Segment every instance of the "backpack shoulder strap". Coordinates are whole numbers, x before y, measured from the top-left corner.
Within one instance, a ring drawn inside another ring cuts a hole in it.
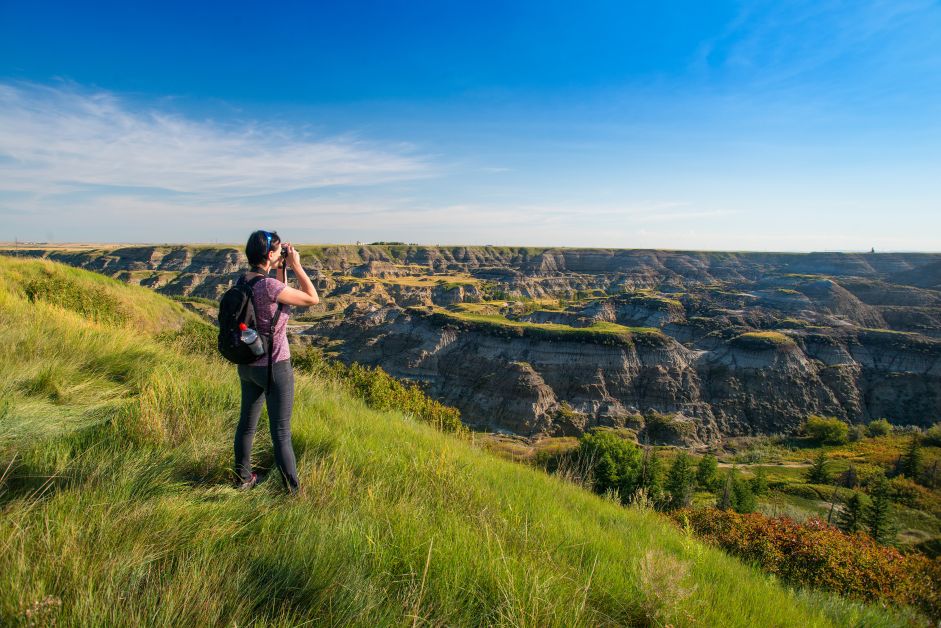
[[[263,275],[257,275],[251,279],[247,279],[247,278],[249,273],[247,273],[242,277],[246,278],[248,287],[253,288],[255,284],[262,280],[267,277]]]

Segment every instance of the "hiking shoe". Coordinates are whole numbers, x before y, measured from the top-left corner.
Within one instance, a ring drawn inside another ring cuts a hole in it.
[[[258,478],[258,474],[253,472],[250,479],[241,483],[238,487],[238,490],[247,490],[253,488],[257,484]]]

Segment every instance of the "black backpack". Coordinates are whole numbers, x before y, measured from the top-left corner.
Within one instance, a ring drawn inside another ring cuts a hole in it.
[[[233,287],[229,288],[221,297],[218,312],[218,351],[228,360],[236,364],[250,364],[258,359],[249,346],[241,341],[240,322],[257,331],[257,322],[252,298],[254,284],[267,277],[262,274],[247,281],[244,273]],[[279,304],[271,323],[267,337],[260,336],[268,356],[268,369],[269,383],[271,374],[273,334],[284,305]]]

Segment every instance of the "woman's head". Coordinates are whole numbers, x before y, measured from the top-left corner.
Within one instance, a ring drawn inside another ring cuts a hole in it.
[[[279,251],[280,238],[276,232],[270,231],[258,230],[251,234],[246,245],[245,252],[251,266],[262,266],[271,258],[270,253]]]

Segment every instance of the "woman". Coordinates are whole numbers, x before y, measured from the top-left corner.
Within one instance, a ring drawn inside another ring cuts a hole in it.
[[[253,305],[256,317],[256,327],[260,336],[267,337],[277,309],[282,309],[275,326],[271,350],[273,361],[270,382],[268,375],[268,354],[251,364],[237,366],[241,385],[241,413],[234,440],[235,458],[235,470],[240,480],[240,489],[252,488],[258,482],[258,475],[251,470],[251,448],[263,401],[267,404],[275,461],[288,491],[293,494],[299,490],[295,458],[291,438],[291,416],[293,407],[294,381],[286,332],[289,306],[310,306],[320,303],[317,291],[301,265],[299,253],[288,243],[283,246],[287,254],[282,258],[282,245],[277,232],[259,231],[252,233],[248,240],[245,251],[252,269],[243,279],[248,281],[259,275],[265,277],[253,285]],[[285,266],[292,269],[296,275],[301,289],[294,289],[285,285]],[[268,277],[272,269],[277,269],[276,278]]]

